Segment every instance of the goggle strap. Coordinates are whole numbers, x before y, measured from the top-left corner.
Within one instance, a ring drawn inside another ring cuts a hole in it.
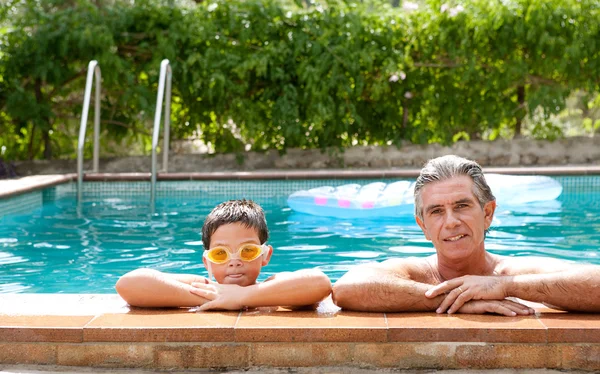
[[[213,281],[213,276],[211,262],[208,258],[208,252],[206,251],[204,251],[203,256],[206,260],[208,274],[209,280]]]
[[[208,264],[207,269],[210,282],[211,281],[213,281],[213,277],[211,261],[207,261],[207,266]]]
[[[267,258],[272,249],[270,246],[265,243],[266,244],[262,244],[261,247],[264,248],[263,253],[260,255],[264,257],[266,256]]]

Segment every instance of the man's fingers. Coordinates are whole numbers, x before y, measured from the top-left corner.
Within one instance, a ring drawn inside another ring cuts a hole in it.
[[[536,313],[533,311],[529,310],[529,308],[525,309],[519,308],[515,308],[513,307],[509,309],[513,310],[516,314],[521,315],[530,315]]]
[[[504,305],[506,306],[520,315],[528,315],[535,314],[535,310],[525,305],[506,299],[504,300],[503,301]]]
[[[458,296],[448,310],[448,313],[451,314],[455,313],[467,302],[472,299],[469,293],[470,292],[462,292],[462,290],[459,286],[455,291],[459,292]]]
[[[426,290],[425,296],[429,298],[433,298],[445,293],[448,290],[450,290],[455,287],[450,287],[448,281],[439,284],[431,288],[427,291]]]
[[[526,306],[519,303],[508,300],[502,300],[492,303],[494,304],[488,304],[494,313],[501,314],[506,316],[527,315],[534,314],[535,312],[534,310]]]
[[[462,290],[456,288],[451,291],[448,294],[444,299],[438,308],[437,307],[436,313],[442,313],[446,312],[447,309],[454,304],[456,300],[460,295]]]
[[[512,310],[506,306],[499,303],[491,303],[487,305],[489,305],[488,312],[499,314],[506,316],[516,316],[516,312]]]

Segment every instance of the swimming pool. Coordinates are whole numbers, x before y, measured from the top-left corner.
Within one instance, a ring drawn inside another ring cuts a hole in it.
[[[158,182],[155,214],[149,212],[149,182],[85,182],[84,187],[84,201],[79,210],[75,198],[75,183],[70,183],[0,201],[0,293],[113,293],[115,283],[119,276],[138,267],[148,267],[168,272],[206,274],[201,261],[202,247],[200,231],[204,217],[217,203],[234,198],[250,198],[260,203],[266,211],[271,237],[269,242],[276,249],[271,263],[264,268],[259,281],[276,272],[316,267],[322,270],[334,281],[355,264],[398,257],[431,255],[434,251],[411,216],[393,219],[345,220],[305,215],[293,212],[287,207],[286,198],[293,191],[326,185],[335,186],[348,183],[368,184],[373,180],[299,180],[293,181],[248,181]],[[600,176],[584,177],[554,177],[563,184],[564,192],[557,201],[511,207],[500,202],[494,222],[486,241],[486,247],[493,253],[518,256],[532,255],[549,256],[600,265]]]

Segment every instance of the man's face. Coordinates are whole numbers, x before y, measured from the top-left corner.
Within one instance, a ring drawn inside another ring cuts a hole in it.
[[[421,192],[423,220],[417,218],[417,222],[423,231],[427,239],[431,240],[439,256],[459,260],[467,257],[477,250],[484,250],[484,243],[485,231],[491,224],[496,204],[495,201],[488,202],[482,209],[473,191],[473,180],[467,176],[459,176],[442,181],[430,183],[423,188]]]
[[[233,258],[228,262],[221,264],[209,263],[207,259],[203,257],[204,266],[208,269],[209,265],[216,281],[221,284],[236,284],[242,286],[254,285],[262,267],[268,264],[272,253],[272,247],[268,254],[262,255],[252,261],[247,262],[237,258]],[[233,252],[237,251],[243,244],[261,244],[255,229],[247,227],[240,223],[233,223],[220,226],[212,235],[210,243],[210,249],[221,246],[229,248]]]

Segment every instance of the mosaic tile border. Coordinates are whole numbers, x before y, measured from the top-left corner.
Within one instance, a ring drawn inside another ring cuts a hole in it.
[[[249,198],[257,200],[279,198],[284,198],[294,191],[322,186],[337,186],[349,183],[367,184],[377,181],[387,183],[400,180],[414,180],[420,170],[327,170],[305,171],[282,171],[218,173],[183,173],[159,174],[159,180],[157,184],[157,198],[202,197],[207,196],[224,199]],[[13,211],[15,206],[22,205],[7,197],[23,195],[52,185],[56,188],[45,190],[44,197],[51,200],[76,196],[75,174],[68,175],[27,177],[19,180],[0,181],[0,215],[5,211]],[[150,193],[149,173],[131,173],[127,174],[87,174],[83,186],[83,195],[104,196],[147,197]],[[528,175],[551,175],[561,183],[566,192],[594,192],[600,188],[600,167],[531,168],[486,168],[486,173],[500,173]],[[25,198],[30,201],[32,197]]]
[[[43,205],[45,189],[44,191],[36,191],[20,195],[10,198],[4,199],[0,199],[0,219],[4,216],[9,215],[27,213],[39,208]],[[48,189],[52,191],[52,188]]]
[[[193,197],[197,198],[208,197],[233,199],[246,198],[254,199],[267,198],[279,198],[286,197],[295,191],[309,189],[324,186],[339,186],[344,184],[355,183],[363,185],[376,182],[390,183],[400,179],[385,179],[381,180],[363,179],[355,180],[332,179],[328,180],[254,180],[193,181],[157,181],[156,198],[178,198]],[[85,201],[87,196],[97,197],[108,196],[148,197],[150,193],[150,182],[122,182],[86,182],[83,186],[83,197]],[[72,183],[56,186],[58,196],[68,197],[76,195],[76,185]]]
[[[211,196],[231,199],[246,198],[278,198],[285,197],[294,192],[324,186],[330,186],[334,187],[346,184],[354,183],[362,185],[377,182],[389,183],[401,180],[410,180],[414,182],[414,178],[405,178],[357,179],[318,179],[296,180],[201,180],[157,181],[156,194],[158,198],[198,197]],[[84,182],[83,187],[83,195],[101,196],[112,195],[139,197],[150,196],[150,181],[135,181],[129,182],[117,181],[115,182]],[[600,190],[600,176],[586,175],[588,176],[553,176],[563,187],[566,192],[591,192]],[[74,196],[77,188],[75,182],[56,186],[56,195],[61,197]]]

